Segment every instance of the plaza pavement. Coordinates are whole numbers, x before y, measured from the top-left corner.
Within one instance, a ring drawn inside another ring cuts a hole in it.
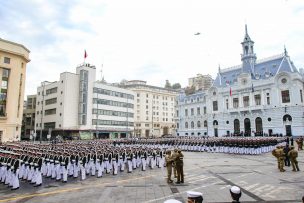
[[[261,155],[236,155],[217,153],[184,152],[184,163],[185,183],[179,185],[166,183],[166,168],[162,169],[158,168],[144,172],[137,169],[131,174],[125,172],[116,176],[108,174],[99,179],[95,177],[89,177],[86,181],[75,180],[69,178],[66,184],[47,179],[44,179],[43,187],[35,188],[26,182],[21,182],[21,188],[15,192],[7,189],[5,185],[0,184],[0,202],[55,202],[92,203],[96,202],[115,203],[161,203],[168,199],[176,199],[186,203],[187,198],[186,191],[191,190],[203,193],[204,202],[215,203],[231,202],[229,191],[230,185],[236,185],[240,187],[242,191],[241,202],[246,203],[262,202],[273,203],[278,203],[301,202],[301,199],[304,194],[304,152],[300,151],[298,157],[300,172],[292,172],[292,167],[285,167],[287,172],[281,173],[277,168],[277,163],[274,157],[269,153]]]

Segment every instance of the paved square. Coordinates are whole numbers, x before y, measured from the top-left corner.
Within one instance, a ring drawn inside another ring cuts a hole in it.
[[[21,182],[21,189],[14,191],[9,190],[6,186],[0,184],[0,202],[80,202],[87,202],[142,203],[161,203],[168,199],[176,199],[186,203],[186,191],[191,190],[203,192],[204,202],[218,202],[231,202],[229,191],[230,185],[238,185],[242,190],[241,202],[272,202],[276,203],[301,202],[301,199],[304,194],[304,161],[303,163],[304,152],[300,151],[298,157],[300,172],[292,172],[292,167],[285,167],[286,172],[282,173],[277,169],[277,163],[274,157],[270,153],[259,155],[236,155],[217,153],[183,152],[185,157],[184,161],[185,183],[179,185],[166,183],[166,168],[162,169],[158,168],[144,172],[137,169],[131,174],[125,172],[115,176],[108,174],[99,179],[95,177],[90,177],[84,181],[76,180],[69,178],[66,184],[44,178],[44,183],[42,187],[38,188],[34,188],[29,183]]]

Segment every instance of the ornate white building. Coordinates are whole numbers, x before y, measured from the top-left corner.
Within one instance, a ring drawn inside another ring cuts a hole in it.
[[[285,49],[283,54],[260,60],[258,60],[254,51],[254,43],[249,36],[246,25],[244,41],[241,43],[243,51],[241,58],[242,64],[234,67],[220,70],[211,88],[204,93],[198,93],[188,96],[181,94],[178,100],[178,108],[179,114],[177,123],[178,127],[177,133],[180,135],[202,135],[207,134],[210,136],[221,136],[233,133],[239,134],[240,133],[249,136],[264,134],[277,134],[299,136],[304,135],[303,77],[294,65]],[[206,106],[207,111],[207,115],[199,116],[195,114],[187,117],[185,112],[188,108],[188,115],[192,108],[195,110],[198,106],[202,107]],[[201,124],[199,128],[198,121],[203,122],[207,121],[206,127]],[[196,102],[195,98],[204,98]]]

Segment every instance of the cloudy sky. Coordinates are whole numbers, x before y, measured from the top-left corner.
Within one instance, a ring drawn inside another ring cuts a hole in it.
[[[198,73],[216,76],[219,64],[223,68],[240,64],[241,42],[244,37],[244,26],[247,22],[250,37],[255,43],[255,49],[258,59],[268,57],[282,53],[285,45],[292,60],[298,68],[304,68],[304,38],[304,1],[300,0],[159,0],[71,0],[67,1],[59,0],[9,0],[0,2],[0,38],[21,43],[31,50],[30,56],[31,60],[27,67],[26,94],[34,94],[41,81],[55,81],[59,79],[59,74],[64,71],[75,72],[75,67],[83,61],[85,48],[88,54],[87,62],[96,65],[100,78],[100,70],[103,63],[103,73],[107,82],[119,82],[123,79],[131,80],[136,79],[146,80],[150,85],[164,86],[166,78],[172,83],[180,82],[183,87],[187,85],[187,79],[194,76]],[[202,35],[194,35],[198,31]]]

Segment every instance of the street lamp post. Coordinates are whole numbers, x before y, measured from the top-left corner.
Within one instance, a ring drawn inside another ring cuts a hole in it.
[[[126,94],[127,100],[127,105],[126,103],[127,109],[127,127],[126,134],[126,138],[128,138],[128,133],[129,129],[127,128],[129,127],[128,124],[129,126],[128,119],[128,96],[130,95]]]
[[[95,134],[96,136],[96,140],[98,137],[98,121],[99,115],[99,111],[98,107],[99,109],[98,101],[99,95],[97,90],[96,96],[97,94],[97,100],[96,98],[97,105],[96,118],[97,118],[96,121],[96,130]]]
[[[151,119],[152,123],[152,138],[154,138],[154,122],[153,124],[154,118],[153,120],[154,116],[153,118],[154,110],[154,105],[153,104],[154,100],[152,98],[152,121]]]
[[[41,83],[43,84],[42,99],[41,105],[42,107],[41,117],[41,121],[40,125],[41,123],[40,130],[40,144],[42,141],[42,135],[43,121],[44,107],[44,100],[45,92],[44,94],[45,90],[45,82]]]

